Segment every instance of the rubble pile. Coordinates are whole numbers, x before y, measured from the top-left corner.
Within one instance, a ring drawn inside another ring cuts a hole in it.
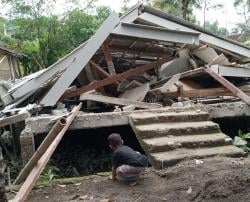
[[[139,109],[153,109],[167,106],[180,107],[189,105],[225,102],[232,102],[240,100],[250,105],[250,48],[226,38],[214,34],[200,27],[148,6],[137,4],[120,18],[116,13],[112,12],[96,33],[87,41],[49,67],[27,76],[10,82],[4,81],[0,83],[0,125],[1,129],[0,144],[6,144],[13,134],[13,125],[24,121],[28,118],[47,114],[67,116],[74,105],[79,104],[82,112],[110,112],[133,111]]]

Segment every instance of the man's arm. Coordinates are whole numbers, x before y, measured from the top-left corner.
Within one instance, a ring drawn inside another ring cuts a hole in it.
[[[113,165],[112,168],[112,180],[116,180],[116,169]]]

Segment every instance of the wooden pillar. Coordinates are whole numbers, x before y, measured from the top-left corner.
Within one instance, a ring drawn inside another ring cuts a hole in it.
[[[116,73],[115,68],[113,63],[111,53],[110,55],[110,50],[108,44],[108,43],[109,42],[105,41],[102,46],[102,48],[104,55],[109,71],[110,75],[114,75],[112,76],[116,75]]]
[[[21,134],[20,137],[21,152],[21,156],[23,164],[24,165],[26,164],[35,152],[35,147],[34,134],[29,132],[24,129]]]

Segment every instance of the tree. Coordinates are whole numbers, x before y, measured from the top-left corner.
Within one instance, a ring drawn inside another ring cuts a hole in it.
[[[17,28],[11,37],[5,37],[0,35],[0,44],[5,44],[5,46],[16,49],[26,54],[26,57],[21,58],[21,61],[24,67],[23,71],[25,75],[47,67],[56,62],[56,61],[88,39],[92,35],[93,35],[98,28],[110,13],[110,8],[106,7],[97,7],[91,3],[96,2],[93,0],[85,1],[82,8],[77,8],[78,3],[82,3],[78,0],[71,0],[71,4],[73,2],[72,10],[67,10],[63,15],[59,17],[53,14],[53,7],[55,6],[56,0],[52,1],[46,0],[33,0],[32,4],[25,0],[0,0],[1,2],[9,3],[12,7],[10,23]]]
[[[152,5],[166,12],[166,11],[175,15],[178,16],[182,17],[185,20],[191,21],[192,17],[192,11],[193,7],[200,8],[201,8],[201,1],[203,0],[152,0]]]
[[[206,28],[206,23],[207,25],[206,20],[206,12],[211,9],[214,9],[223,8],[223,5],[221,4],[212,4],[211,1],[207,0],[202,0],[204,1],[203,4],[204,4],[203,9],[203,27]]]
[[[241,33],[250,34],[250,0],[235,0],[234,3],[234,5],[237,11],[238,15],[242,16],[243,22],[241,23],[237,23],[237,31]]]
[[[219,24],[217,20],[211,23],[208,21],[205,22],[205,25],[206,29],[215,34],[218,35],[224,36],[229,34],[228,30],[227,29],[223,27],[219,27]]]

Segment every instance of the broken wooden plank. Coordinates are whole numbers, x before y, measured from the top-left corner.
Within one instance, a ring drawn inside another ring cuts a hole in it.
[[[123,98],[134,101],[143,101],[148,91],[150,90],[149,83],[147,83],[140,86],[126,91],[121,95],[118,97]]]
[[[138,87],[143,85],[144,84],[140,82],[135,80],[133,80],[125,86],[125,89],[128,90]]]
[[[26,200],[28,196],[36,182],[54,152],[64,135],[76,116],[80,109],[82,104],[80,103],[78,106],[74,107],[70,115],[67,117],[65,126],[64,127],[59,133],[50,145],[46,151],[39,160],[30,173],[23,184],[15,197],[12,201],[15,202],[22,202]]]
[[[212,70],[209,66],[207,66],[202,69],[206,72],[221,84],[226,88],[233,93],[233,95],[237,96],[238,97],[248,104],[249,106],[250,104],[250,97],[234,85],[223,77],[218,74]]]
[[[225,88],[210,88],[208,89],[200,89],[184,90],[183,93],[183,97],[190,98],[208,97],[228,96],[235,96],[232,92]],[[167,97],[175,98],[180,97],[180,92],[176,91],[167,91],[169,92],[164,92],[163,95]],[[242,91],[246,94],[250,95],[250,88],[241,88]]]
[[[116,74],[115,68],[113,63],[112,58],[109,47],[107,40],[105,41],[104,42],[102,46],[102,48],[104,55],[104,57],[108,67],[110,75],[115,76],[113,75],[117,75]]]
[[[163,107],[159,104],[149,103],[136,101],[132,101],[128,99],[120,98],[110,97],[101,95],[93,94],[83,94],[80,96],[80,100],[82,101],[87,100],[99,102],[116,105],[125,106],[133,105],[134,106],[137,108],[144,109],[149,109]]]
[[[90,61],[90,64],[93,69],[99,78],[104,79],[111,77],[111,75],[104,70],[97,64],[93,61]],[[111,84],[114,91],[116,90],[118,85],[119,85],[119,82],[113,82],[115,83]],[[103,90],[104,92],[104,89]]]
[[[65,93],[62,97],[62,99],[67,99],[73,97],[78,96],[85,92],[102,87],[109,85],[117,81],[119,81],[123,80],[132,76],[135,76],[143,73],[149,70],[159,66],[159,64],[161,64],[165,62],[170,60],[173,57],[166,57],[168,58],[161,59],[155,62],[141,66],[140,66],[117,75],[100,81],[95,82],[86,86],[80,88],[74,91],[69,93]]]
[[[90,64],[92,68],[96,71],[99,76],[103,79],[111,77],[111,75],[104,70],[97,64],[93,61],[90,61]]]
[[[2,127],[12,124],[22,121],[26,120],[25,119],[30,117],[32,115],[27,111],[23,111],[18,114],[3,118],[0,119],[0,127]]]
[[[21,171],[16,179],[13,184],[17,185],[23,182],[30,172],[37,163],[38,161],[46,151],[55,138],[63,128],[64,127],[66,123],[66,119],[64,118],[60,118],[51,129],[50,131],[45,138],[36,151],[28,162],[29,163],[26,163],[24,167]]]

